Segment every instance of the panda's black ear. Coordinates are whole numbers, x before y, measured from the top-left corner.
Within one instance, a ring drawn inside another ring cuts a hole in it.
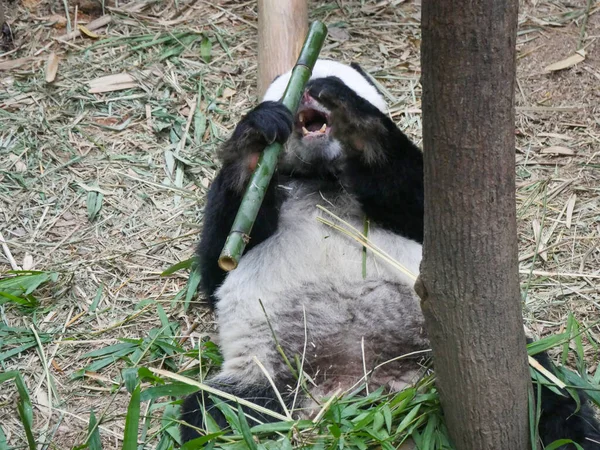
[[[369,74],[363,70],[361,66],[357,63],[351,61],[350,66],[364,77],[368,82],[370,84],[381,94],[377,86],[373,81],[373,80]]]

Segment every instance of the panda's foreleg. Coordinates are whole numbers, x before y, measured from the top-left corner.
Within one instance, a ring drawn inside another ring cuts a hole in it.
[[[282,142],[289,136],[292,126],[292,116],[285,106],[277,102],[263,102],[242,119],[231,137],[224,145],[219,155],[224,164],[210,188],[204,213],[202,236],[197,251],[202,278],[201,289],[208,296],[213,304],[215,300],[213,296],[216,289],[224,280],[226,273],[218,267],[217,261],[226,240],[241,201],[245,186],[261,152],[267,144],[275,141]],[[282,195],[277,189],[277,181],[275,178],[267,190],[264,200],[252,230],[246,252],[269,237],[277,230],[277,226]]]
[[[218,155],[224,167],[232,167],[227,176],[227,184],[229,188],[239,193],[243,192],[250,176],[256,165],[258,154],[263,151],[266,146],[274,142],[285,143],[291,133],[293,124],[293,114],[280,102],[266,101],[261,103],[253,109],[239,122],[231,136],[220,149]]]
[[[582,391],[578,391],[580,405],[565,391],[563,396],[557,394],[546,387],[541,386],[541,414],[539,420],[539,435],[545,447],[558,439],[569,439],[577,443],[585,450],[600,450],[600,425],[590,405],[586,394]],[[533,357],[548,371],[553,372],[551,363],[546,353],[540,353]],[[561,450],[570,450],[576,448],[571,444],[560,447]],[[538,398],[538,387],[534,382],[534,397]]]
[[[227,404],[232,406],[234,410],[238,407],[235,401],[220,398],[216,395],[212,396],[205,392],[200,391],[187,397],[182,406],[181,418],[183,422],[181,426],[181,436],[184,443],[207,433],[206,418],[207,412],[216,423],[219,429],[226,429],[230,425],[220,409],[216,407],[213,398],[221,400],[225,404],[221,407],[228,407]],[[265,379],[255,380],[242,379],[234,374],[223,372],[205,383],[208,385],[238,398],[246,400],[254,404],[268,409],[276,413],[283,414],[284,410],[272,387]],[[271,415],[264,414],[248,406],[241,406],[246,415],[250,426],[256,425],[258,422],[263,423],[272,422],[278,420]],[[283,396],[282,400],[286,403],[286,407],[290,407],[290,396]]]
[[[383,227],[419,242],[423,240],[423,160],[422,153],[398,128],[390,118],[357,94],[336,77],[328,77],[312,81],[309,85],[309,94],[331,111],[331,126],[333,137],[339,141],[345,153],[345,160],[339,177],[343,186],[359,200],[366,215]]]

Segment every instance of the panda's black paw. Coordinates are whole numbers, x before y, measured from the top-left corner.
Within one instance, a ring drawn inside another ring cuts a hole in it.
[[[260,154],[266,146],[274,142],[284,143],[292,132],[293,117],[289,110],[281,102],[267,101],[261,103],[247,114],[238,124],[229,140],[220,148],[218,155],[223,164],[223,169],[227,168],[227,180],[225,184],[237,191],[242,192],[252,171],[256,168]]]
[[[225,164],[235,162],[250,155],[260,153],[268,145],[275,142],[285,143],[292,131],[293,117],[290,111],[281,102],[267,101],[261,103],[247,114],[240,122],[235,129],[231,137],[222,148],[219,155]]]
[[[243,140],[247,140],[246,144],[254,144],[267,145],[274,142],[285,143],[292,131],[293,117],[289,109],[280,102],[266,101],[261,103],[247,114],[239,124],[234,133],[233,137],[237,137]]]

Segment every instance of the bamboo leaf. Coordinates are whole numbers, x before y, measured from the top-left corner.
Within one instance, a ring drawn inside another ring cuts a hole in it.
[[[87,201],[86,203],[87,207],[88,218],[91,222],[96,218],[102,207],[102,205],[104,194],[96,191],[90,190],[87,196]]]
[[[125,355],[137,348],[137,345],[129,343],[119,343],[102,348],[91,351],[81,356],[81,359],[88,358],[102,357],[103,356],[112,355],[118,357]]]
[[[572,67],[577,64],[585,60],[586,52],[582,49],[577,51],[572,55],[558,62],[549,65],[545,67],[545,71],[557,71],[566,69]]]
[[[545,447],[545,450],[555,450],[560,448],[564,445],[569,444],[573,444],[576,448],[578,450],[583,450],[583,449],[580,445],[569,439],[562,439],[553,442],[549,445]]]
[[[140,386],[138,385],[133,391],[127,411],[122,450],[137,450],[137,443],[140,414]]]
[[[174,383],[148,388],[141,392],[141,401],[144,402],[150,400],[154,400],[158,398],[166,396],[179,397],[183,397],[198,391],[197,387],[187,384],[179,382],[174,382]]]
[[[302,430],[311,428],[316,425],[310,420],[300,420],[298,421],[284,421],[269,423],[262,424],[254,426],[251,429],[252,434],[270,433],[281,432],[286,432],[292,429]]]
[[[125,386],[128,391],[133,394],[136,388],[139,388],[138,379],[137,375],[139,371],[134,367],[129,367],[131,368],[126,368],[122,370],[122,377],[124,381]]]
[[[407,429],[410,424],[414,419],[419,411],[421,407],[421,404],[418,404],[409,412],[401,422],[397,428],[396,433],[397,434],[399,434],[406,429]]]
[[[9,447],[8,446],[6,437],[1,425],[0,426],[0,450],[8,450]]]
[[[45,75],[45,79],[47,83],[51,83],[55,80],[57,73],[59,61],[59,57],[52,51],[48,57]]]
[[[95,416],[93,409],[90,411],[90,415],[88,427],[88,436],[87,445],[90,450],[102,450],[102,446],[101,441],[99,430],[99,424]]]
[[[212,44],[208,37],[207,36],[203,36],[200,46],[200,51],[201,57],[205,63],[210,63],[211,60]]]
[[[13,380],[16,386],[19,397],[17,404],[17,411],[24,430],[29,450],[36,450],[36,444],[32,429],[33,425],[33,409],[28,390],[20,373],[16,371],[11,371],[0,374],[0,383],[7,381]],[[2,436],[0,436],[0,443],[2,440]]]
[[[186,287],[186,295],[184,301],[184,310],[187,311],[192,299],[196,292],[201,281],[201,276],[200,272],[199,267],[195,266],[191,270]]]
[[[565,380],[570,384],[578,387],[585,390],[588,397],[598,406],[600,406],[600,395],[599,386],[590,384],[587,380],[582,379],[579,375],[564,367],[559,367],[558,369],[560,373],[564,376]]]
[[[50,281],[55,282],[58,278],[58,273],[54,272],[22,271],[8,271],[7,275],[14,275],[0,280],[0,292],[6,293],[18,297],[30,294],[40,286]]]
[[[576,154],[576,152],[572,149],[562,146],[552,146],[540,150],[539,153],[542,154],[549,154],[558,155],[571,156]]]
[[[253,450],[257,450],[256,442],[254,440],[251,431],[244,413],[241,406],[238,404],[237,414],[239,422],[241,434],[249,449]]]
[[[224,432],[218,432],[216,433],[212,433],[189,441],[182,446],[180,450],[198,450],[206,448],[205,444],[220,436],[224,434]]]
[[[527,345],[527,350],[529,355],[532,356],[546,351],[550,349],[569,341],[569,334],[566,332],[554,335],[550,335],[539,340],[532,342]]]
[[[185,269],[189,269],[192,265],[194,258],[190,258],[185,260],[184,260],[177,263],[164,270],[161,274],[161,276],[167,276],[172,274],[180,270]]]
[[[78,25],[78,28],[81,33],[86,36],[92,39],[98,39],[100,36],[92,31],[90,30],[86,27],[82,25]]]
[[[89,308],[89,313],[94,313],[96,310],[100,300],[101,300],[104,285],[102,283],[98,288],[94,299],[91,304]]]

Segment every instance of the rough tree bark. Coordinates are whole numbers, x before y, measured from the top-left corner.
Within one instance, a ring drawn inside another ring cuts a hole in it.
[[[259,96],[262,96],[275,77],[288,71],[294,66],[299,54],[308,30],[308,9],[307,0],[258,0],[258,88]]]
[[[522,322],[518,272],[515,195],[514,122],[515,49],[518,0],[422,0],[422,23],[423,123],[425,184],[425,227],[423,259],[420,278],[416,287],[421,297],[437,375],[437,383],[451,438],[457,450],[528,449],[528,391],[530,383]]]

